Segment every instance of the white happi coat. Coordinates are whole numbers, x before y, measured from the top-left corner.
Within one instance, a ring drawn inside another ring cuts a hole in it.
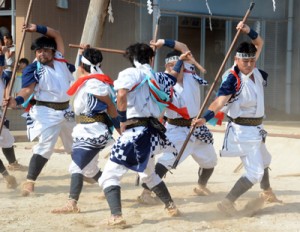
[[[55,60],[53,61],[54,69],[46,65],[42,65],[38,70],[36,70],[34,75],[38,82],[34,89],[34,96],[36,100],[50,102],[58,103],[65,102],[70,100],[70,96],[66,93],[70,86],[70,84],[74,79],[65,62]],[[29,113],[33,123],[29,122],[27,129],[28,137],[31,141],[41,134],[46,129],[59,124],[66,120],[65,116],[69,114],[72,108],[65,110],[55,110],[48,107],[35,105],[31,108]],[[55,58],[62,59],[62,54],[56,50]]]
[[[73,144],[72,161],[69,168],[70,173],[80,173],[86,176],[91,178],[95,176],[99,170],[98,164],[99,152],[114,141],[107,125],[101,122],[95,122],[93,123],[79,123],[74,127],[72,135],[74,143]],[[113,99],[115,94],[109,85],[99,80],[95,79],[90,79],[84,82],[84,83],[76,93],[74,100],[74,111],[76,115],[89,115],[93,109],[97,104],[97,99],[90,95],[105,96],[109,96]],[[95,153],[94,157],[86,156],[87,151],[89,154]],[[79,165],[76,159],[80,159],[80,163]],[[87,164],[81,167],[80,167],[83,163]],[[101,112],[105,112],[105,110]]]
[[[148,85],[144,84],[131,92],[128,92],[127,99],[127,119],[135,117],[159,117],[161,111],[158,106],[151,98]],[[120,89],[126,89],[130,90],[137,85],[143,81],[146,75],[153,77],[151,70],[150,64],[145,64],[140,66],[137,68],[128,68],[123,71],[119,73],[119,78],[114,83],[114,88],[117,92]]]
[[[167,139],[164,141],[158,136],[151,135],[148,131],[149,129],[142,126],[128,129],[123,132],[116,142],[112,150],[110,159],[106,164],[99,183],[104,189],[112,185],[120,185],[121,177],[127,172],[129,168],[138,172],[142,182],[146,183],[149,188],[152,188],[161,182],[161,180],[154,170],[155,164],[155,155],[165,151],[176,154],[178,154],[173,144]],[[152,78],[160,88],[164,92],[169,93],[171,86],[175,85],[176,81],[175,79],[164,73],[156,73],[154,74],[149,64],[136,64],[137,68],[128,68],[119,73],[118,79],[114,83],[115,90],[124,89],[133,90],[128,92],[127,97],[127,119],[138,117],[153,117],[158,118],[162,111],[155,100],[150,96],[149,85],[146,83],[142,85],[139,85],[147,76]],[[148,158],[145,162],[133,165],[127,162],[128,157],[135,159],[142,156],[147,156]],[[137,139],[141,143],[141,136],[147,137],[147,139],[151,138],[144,147],[140,144],[136,145]],[[135,147],[135,149],[128,152],[128,146]]]
[[[108,84],[106,84],[99,80],[95,79],[88,79],[81,87],[77,92],[74,98],[74,103],[73,103],[75,115],[79,115],[81,114],[85,115],[89,114],[91,109],[88,103],[89,99],[88,95],[90,94],[100,96],[105,96],[109,95],[112,99],[114,97],[114,93]],[[77,124],[73,130],[72,137],[83,140],[99,138],[102,135],[106,134],[108,129],[105,123],[99,122],[94,122],[96,123]],[[97,112],[100,113],[102,112]]]

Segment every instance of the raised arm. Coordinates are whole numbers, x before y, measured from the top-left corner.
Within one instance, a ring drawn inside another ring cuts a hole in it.
[[[163,39],[158,39],[156,42],[152,41],[150,41],[150,45],[154,46],[158,49],[162,47],[163,46],[169,47],[179,51],[182,53],[187,53],[185,52],[189,51],[189,50],[186,44],[183,43],[175,40]]]
[[[158,39],[156,42],[152,41],[150,41],[150,45],[155,46],[157,49],[162,47],[163,46],[169,47],[181,52],[183,54],[184,54],[190,51],[187,45],[181,42],[175,40],[163,39]],[[191,59],[187,61],[195,65],[195,67],[201,71],[202,73],[206,73],[206,71],[193,57],[191,53],[190,52],[190,57]]]
[[[242,23],[244,22],[239,22],[236,28],[237,30],[240,29],[241,29],[241,32],[246,34],[250,37],[252,42],[255,46],[257,50],[256,55],[256,59],[257,61],[259,57],[263,47],[264,42],[262,38],[261,38],[259,34],[252,29],[246,24]]]
[[[52,28],[51,27],[34,24],[27,24],[29,25],[24,25],[23,28],[27,32],[37,32],[45,35],[46,36],[53,38],[55,40],[57,47],[57,51],[59,51],[63,56],[65,51],[64,48],[64,43],[61,35],[60,32]]]

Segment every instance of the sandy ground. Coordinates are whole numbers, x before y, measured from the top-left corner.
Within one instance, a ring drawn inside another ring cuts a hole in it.
[[[214,194],[206,197],[195,196],[192,189],[196,186],[198,166],[190,157],[168,176],[165,180],[178,207],[182,211],[182,216],[174,218],[167,217],[163,205],[147,206],[138,204],[136,200],[142,189],[134,185],[136,174],[131,172],[124,176],[122,183],[122,200],[124,217],[127,221],[129,228],[123,229],[112,229],[106,226],[106,220],[110,215],[108,207],[100,187],[96,184],[85,184],[79,202],[79,206],[82,212],[78,214],[56,215],[50,213],[51,209],[64,205],[68,196],[70,177],[68,170],[70,156],[66,154],[55,153],[44,169],[37,182],[34,195],[25,198],[20,196],[20,186],[15,190],[6,189],[2,176],[0,180],[0,232],[27,232],[54,231],[58,232],[65,231],[71,232],[88,231],[161,231],[165,232],[172,231],[274,231],[300,231],[300,187],[299,183],[300,175],[300,122],[292,124],[277,122],[265,124],[270,136],[267,139],[267,146],[273,157],[271,168],[271,185],[278,198],[283,200],[284,204],[274,203],[265,205],[261,211],[252,217],[228,218],[219,212],[216,205],[226,194],[243,172],[241,169],[237,174],[233,172],[240,162],[239,158],[219,158],[219,162],[211,179],[208,186]],[[31,156],[31,150],[25,149],[33,145],[29,143],[16,143],[16,152],[20,163],[27,165]],[[242,196],[237,202],[237,208],[241,210],[248,200],[258,197],[260,191],[259,185],[255,185],[252,189]],[[220,148],[223,138],[223,127],[213,128],[215,140],[215,148],[217,152]],[[26,172],[13,172],[20,184],[25,180]],[[98,166],[103,167],[106,161],[103,153]]]

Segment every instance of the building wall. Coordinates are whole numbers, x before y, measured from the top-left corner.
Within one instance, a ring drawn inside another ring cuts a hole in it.
[[[275,1],[275,12],[273,6],[273,1],[271,0],[256,1],[242,0],[215,0],[211,1],[207,1],[211,13],[214,15],[230,17],[238,17],[240,18],[244,16],[246,12],[250,5],[250,2],[256,2],[251,13],[251,17],[255,18],[274,19],[282,19],[285,17],[286,9],[286,0],[279,0]],[[162,10],[166,10],[182,12],[197,13],[209,15],[209,11],[205,1],[193,0],[160,0],[160,7]]]
[[[68,44],[79,44],[85,21],[89,5],[89,0],[69,0],[69,9],[64,10],[56,7],[56,1],[42,0],[34,1],[30,22],[47,25],[60,31],[63,37],[66,47],[65,58],[72,63],[76,61],[77,49],[72,49],[68,47]],[[102,43],[94,46],[125,50],[126,47],[136,42],[149,42],[149,35],[152,35],[152,26],[148,29],[144,28],[140,28],[141,21],[151,23],[152,17],[151,15],[147,15],[146,5],[141,4],[141,5],[132,4],[122,1],[113,1],[112,4],[113,9],[114,23],[106,22],[103,35]],[[129,65],[127,61],[120,54],[109,53],[103,52],[104,59],[102,66],[103,70],[114,79],[116,79],[118,72]],[[24,15],[26,15],[29,0],[17,0],[16,7],[16,11],[17,45],[21,40],[22,34],[21,30],[24,19]],[[40,35],[36,33],[27,33],[22,54],[24,56],[30,58],[30,60],[34,59],[34,54],[30,50],[31,42]]]
[[[132,4],[122,1],[113,1],[113,9],[114,23],[106,22],[102,42],[101,44],[94,46],[124,50],[131,44],[138,42],[149,42],[152,34],[152,16],[147,14],[147,9],[145,4]],[[52,0],[40,0],[34,2],[30,19],[30,22],[49,26],[60,31],[65,43],[65,57],[69,62],[74,63],[77,55],[77,49],[68,48],[68,44],[79,44],[89,6],[89,0],[69,0],[69,9],[60,9],[56,7],[56,1]],[[104,59],[101,66],[104,72],[108,74],[111,78],[116,79],[119,72],[123,69],[130,66],[129,62],[120,54],[109,53],[103,52]],[[16,42],[17,48],[20,43],[22,38],[22,27],[29,3],[29,0],[16,0]],[[32,41],[40,35],[37,33],[26,33],[24,44],[21,57],[26,57],[31,61],[35,58],[33,53],[30,49]],[[9,112],[10,118],[17,119],[18,123],[11,124],[11,130],[20,130],[24,129],[24,120],[18,120],[19,116],[19,110],[17,114],[13,112]],[[149,28],[145,27],[140,27],[142,21],[149,24]]]
[[[122,1],[112,1],[112,7],[114,19],[113,23],[106,21],[102,42],[99,46],[101,47],[124,50],[130,45],[137,42],[144,42],[140,31],[140,27],[142,19],[140,13],[141,5],[132,4]],[[123,56],[119,54],[109,53],[103,53],[104,59],[102,63],[102,68],[104,72],[111,76],[112,79],[117,79],[117,76],[120,71],[130,66],[130,64]],[[148,17],[151,19],[153,17]],[[142,5],[142,9],[144,8]]]
[[[300,30],[299,32],[300,24],[300,17],[299,13],[300,9],[300,1],[298,1],[294,0],[294,9],[293,13],[294,17],[293,18],[294,22],[293,27],[293,34],[292,51],[293,55],[292,60],[292,75],[293,77],[291,86],[291,90],[293,94],[292,103],[292,108],[291,106],[292,113],[300,115],[300,105],[299,101],[300,97],[300,90],[299,92],[300,86]]]
[[[69,9],[61,9],[56,6],[56,1],[42,0],[38,1],[34,1],[33,3],[31,15],[29,22],[45,25],[49,26],[55,29],[60,31],[63,37],[66,47],[66,59],[70,61],[70,62],[74,62],[74,58],[77,53],[77,49],[72,49],[68,47],[68,43],[73,43],[78,44],[80,40],[89,4],[89,0],[69,0]],[[29,3],[29,0],[16,0],[16,43],[17,47],[20,43],[22,38],[22,27]],[[34,60],[34,55],[30,48],[32,41],[41,34],[35,33],[26,33],[23,51],[21,57],[26,57],[30,60]]]
[[[276,12],[273,11],[272,1],[257,1],[249,20],[252,24],[256,19],[267,24],[265,33],[269,36],[265,41],[270,41],[265,47],[266,54],[265,58],[269,63],[265,63],[265,68],[270,74],[271,81],[266,91],[266,100],[272,114],[274,108],[278,111],[278,119],[284,118],[285,99],[285,88],[283,83],[285,78],[285,73],[284,68],[286,60],[286,36],[285,29],[287,21],[287,4],[288,0],[276,1]],[[148,43],[152,36],[153,29],[152,20],[152,15],[148,14],[145,0],[126,1],[116,0],[112,2],[112,7],[114,19],[114,23],[106,22],[102,41],[97,47],[103,47],[124,50],[128,45],[138,42],[144,42]],[[58,30],[62,33],[66,45],[70,43],[79,43],[89,5],[89,0],[69,0],[69,9],[63,10],[56,7],[56,1],[52,0],[40,0],[34,2],[31,18],[30,22],[41,24],[46,24]],[[298,29],[300,25],[300,18],[297,13],[300,9],[300,2],[294,0],[293,61],[291,94],[292,98],[292,113],[296,118],[300,113],[300,104],[298,103],[300,95],[300,74],[298,76],[300,64],[300,33]],[[176,15],[175,12],[182,16],[191,13],[195,16],[195,13],[202,17],[208,16],[208,9],[206,8],[205,1],[199,1],[187,0],[183,1],[173,0],[160,0],[162,8],[162,13],[170,15]],[[228,0],[225,6],[223,0],[209,1],[213,16],[217,18],[226,18],[230,20],[237,21],[243,16],[249,5],[249,1],[232,0]],[[124,59],[122,55],[103,52],[104,60],[102,64],[102,70],[116,80],[119,71],[130,66],[129,62]],[[29,0],[16,0],[16,41],[17,47],[21,39],[22,34],[21,29],[26,13]],[[32,40],[39,36],[35,33],[27,33],[22,54],[22,55],[32,60],[34,57],[30,47]],[[174,38],[178,38],[177,32],[185,28],[174,28],[174,22],[170,21],[171,25],[161,25],[159,28],[159,35],[164,35],[165,28],[173,28],[175,33]],[[77,49],[72,49],[66,46],[66,58],[72,63],[76,61]],[[275,41],[279,49],[277,53],[274,52]],[[272,33],[279,33],[272,39]],[[232,7],[238,1],[239,6]],[[279,25],[274,25],[277,19]],[[197,50],[199,50],[199,45],[195,45]],[[275,38],[280,40],[274,41]],[[204,62],[208,63],[209,59]]]
[[[267,115],[267,119],[276,120],[299,120],[300,116],[299,92],[300,82],[299,68],[300,66],[300,39],[298,30],[300,22],[299,15],[300,1],[292,0],[275,1],[267,0],[265,1],[255,1],[255,5],[248,19],[247,23],[255,28],[255,22],[259,21],[261,24],[261,34],[265,42],[262,54],[257,64],[259,68],[263,69],[269,73],[268,85],[266,89],[265,99]],[[235,27],[236,23],[244,16],[250,1],[227,0],[225,5],[223,0],[217,0],[213,1],[208,1],[212,14],[212,18],[224,20],[228,22],[232,22],[232,33],[229,42],[231,42],[236,32]],[[205,1],[198,1],[188,0],[184,1],[172,0],[161,0],[160,5],[161,9],[164,14],[181,16],[182,17],[205,17],[208,21],[208,10]],[[293,3],[293,29],[291,33],[293,39],[291,51],[292,53],[291,83],[288,83],[289,66],[287,65],[288,59],[288,17],[289,3]],[[205,43],[205,66],[211,64],[215,60],[209,60],[207,54],[212,50],[208,45],[209,40]],[[213,35],[217,32],[213,24]],[[275,2],[276,10],[273,9],[273,2]],[[182,40],[185,37],[178,35]],[[195,47],[190,47],[193,52]],[[245,39],[249,40],[246,35]],[[211,78],[206,75],[206,78]]]

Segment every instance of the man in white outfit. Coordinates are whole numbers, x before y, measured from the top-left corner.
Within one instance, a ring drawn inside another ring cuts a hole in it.
[[[67,93],[74,96],[74,113],[78,116],[79,122],[74,128],[72,134],[73,138],[72,161],[69,168],[71,175],[71,180],[69,196],[67,203],[62,207],[54,209],[50,212],[60,214],[75,213],[79,213],[78,201],[82,191],[84,178],[92,179],[97,183],[102,173],[98,166],[99,153],[109,144],[109,141],[113,140],[112,134],[114,126],[119,132],[120,124],[117,118],[117,111],[114,103],[115,95],[113,88],[113,81],[106,75],[104,75],[100,67],[103,58],[101,51],[90,48],[86,48],[80,51],[80,64],[78,68],[80,75],[76,82],[70,88]]]
[[[173,104],[179,108],[186,107],[188,112],[188,117],[184,118],[176,112],[169,109],[166,109],[165,117],[167,118],[166,127],[167,131],[166,134],[179,152],[190,130],[192,119],[196,117],[200,109],[201,103],[201,96],[200,89],[201,85],[207,85],[207,81],[204,80],[197,75],[195,69],[195,60],[191,55],[189,62],[184,62],[183,68],[177,78],[177,82],[173,89],[171,96]],[[209,179],[210,178],[217,163],[217,156],[213,146],[213,135],[205,125],[204,125],[195,129],[179,162],[182,163],[190,154],[199,165],[198,176],[198,186],[194,190],[195,193],[200,196],[206,196],[212,194],[206,186]],[[155,168],[157,174],[162,178],[172,167],[177,157],[170,153],[165,152],[158,159]],[[165,61],[166,73],[170,72],[178,60],[182,52],[186,52],[188,49],[186,45],[177,41],[177,49],[167,54]],[[142,195],[138,197],[138,202],[146,204],[156,204],[155,198],[151,198],[151,192],[144,183],[142,185],[144,188]],[[156,46],[160,47],[164,42],[163,38],[156,41]]]
[[[126,55],[133,67],[128,68],[120,72],[117,79],[114,83],[115,90],[117,91],[117,106],[122,134],[113,146],[110,158],[106,164],[99,182],[103,189],[111,211],[110,225],[126,224],[122,216],[120,179],[130,169],[137,172],[142,181],[155,193],[164,204],[167,211],[170,216],[177,216],[179,212],[165,184],[155,172],[155,155],[167,150],[175,155],[177,154],[175,147],[168,139],[165,134],[165,129],[161,123],[157,119],[165,107],[170,103],[167,92],[169,93],[171,86],[175,85],[176,81],[176,77],[182,66],[184,60],[179,60],[175,66],[172,74],[160,73],[154,73],[150,65],[155,53],[149,45],[141,43],[137,43],[130,46],[126,49]],[[186,54],[183,54],[180,59],[185,59]]]
[[[226,113],[229,119],[225,135],[221,156],[240,156],[246,172],[235,184],[223,201],[218,204],[219,210],[230,216],[234,216],[238,213],[234,206],[234,202],[243,194],[249,190],[253,185],[259,182],[262,189],[261,198],[268,202],[277,202],[279,201],[274,194],[270,186],[268,169],[271,161],[271,155],[267,150],[264,142],[267,133],[263,128],[262,122],[264,115],[264,93],[263,88],[266,84],[267,74],[255,67],[256,61],[261,51],[263,44],[262,38],[253,30],[247,25],[240,22],[236,28],[249,35],[253,43],[244,42],[239,45],[235,57],[235,64],[230,71],[229,75],[223,81],[218,91],[218,96],[210,105],[208,109],[200,119],[193,121],[193,125],[201,125],[213,118],[218,111]]]
[[[27,133],[28,137],[31,141],[37,137],[39,138],[38,144],[33,147],[33,155],[30,160],[28,173],[26,182],[22,185],[21,191],[23,196],[27,196],[34,192],[34,188],[35,182],[45,165],[53,153],[55,145],[59,136],[61,137],[66,152],[70,153],[72,148],[72,137],[71,135],[73,128],[76,124],[74,118],[74,114],[71,110],[69,103],[70,97],[67,93],[73,78],[71,71],[75,71],[75,67],[70,65],[63,59],[64,51],[64,45],[63,40],[59,32],[49,27],[34,24],[30,24],[23,27],[26,32],[37,32],[45,35],[38,38],[32,44],[31,49],[35,51],[36,59],[32,64],[27,66],[23,72],[22,81],[22,88],[19,92],[16,98],[10,98],[9,101],[4,100],[4,106],[6,103],[10,107],[14,108],[18,105],[22,104],[33,92],[36,103],[30,110],[27,120]]]

